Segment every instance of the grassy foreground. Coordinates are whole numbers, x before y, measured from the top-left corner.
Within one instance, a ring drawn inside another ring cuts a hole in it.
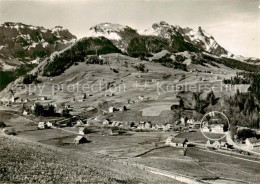
[[[140,169],[108,160],[104,158],[99,158],[91,154],[79,153],[72,150],[67,150],[53,147],[11,136],[7,136],[0,133],[0,182],[11,183],[19,182],[20,183],[180,183],[169,178],[164,177],[152,174]]]

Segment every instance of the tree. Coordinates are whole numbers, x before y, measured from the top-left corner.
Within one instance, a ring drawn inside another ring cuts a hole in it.
[[[38,104],[36,104],[35,108],[35,112],[34,112],[36,116],[43,116],[44,114],[44,107],[42,105]]]
[[[239,131],[238,130],[237,137],[239,139],[245,140],[246,138],[250,138],[255,137],[256,134],[255,131],[254,131],[250,129],[243,129]]]
[[[207,96],[206,101],[207,99],[207,101],[210,105],[214,105],[216,98],[213,91],[211,91]]]
[[[2,128],[6,127],[6,124],[4,122],[0,122],[0,127]]]
[[[67,109],[63,109],[62,114],[63,117],[70,117],[69,110]]]

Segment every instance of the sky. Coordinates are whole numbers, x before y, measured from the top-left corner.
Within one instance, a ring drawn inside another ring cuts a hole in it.
[[[27,24],[49,28],[59,25],[64,27],[79,38],[86,36],[90,27],[100,23],[106,22],[117,23],[139,29],[147,28],[156,22],[165,21],[172,25],[178,25],[182,27],[190,27],[196,29],[200,26],[208,33],[212,35],[218,43],[231,52],[238,55],[242,55],[248,57],[256,57],[260,58],[260,0],[8,0],[0,0],[0,23],[9,22],[21,22]]]

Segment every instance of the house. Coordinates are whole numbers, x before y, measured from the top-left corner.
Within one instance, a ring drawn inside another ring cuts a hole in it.
[[[83,121],[81,120],[77,120],[76,125],[76,126],[80,126],[84,125]]]
[[[201,128],[201,131],[204,132],[210,132],[210,128],[209,130],[208,126],[205,126]]]
[[[200,121],[196,121],[195,123],[194,121],[193,128],[194,129],[200,129],[201,126],[201,122]]]
[[[227,148],[231,146],[226,142],[220,142],[220,147],[222,147]]]
[[[127,110],[126,106],[122,106],[124,107],[119,107],[118,110],[122,112],[122,111],[126,111]]]
[[[212,124],[211,127],[211,132],[214,133],[223,133],[224,131],[223,127],[225,126],[222,124]]]
[[[221,145],[219,141],[209,140],[207,140],[206,145],[207,148],[210,148],[219,149]]]
[[[146,122],[142,121],[138,124],[137,129],[145,129],[145,123]]]
[[[115,111],[115,107],[109,107],[108,109],[108,113],[113,113]]]
[[[165,142],[165,144],[173,147],[182,148],[187,147],[187,144],[188,140],[186,139],[173,137],[171,136],[167,138]]]
[[[46,124],[45,122],[39,122],[38,125],[38,129],[45,129],[47,125]]]
[[[74,144],[78,145],[79,144],[86,143],[87,141],[87,139],[83,136],[77,136],[74,140]]]
[[[43,97],[40,97],[41,102],[42,101],[47,100],[47,97],[45,96],[41,96]]]
[[[51,128],[53,125],[49,120],[46,124],[48,128]]]
[[[14,103],[15,101],[15,97],[12,95],[10,99],[10,102]]]
[[[36,106],[35,102],[31,107],[31,111],[35,111]]]
[[[107,119],[106,118],[103,122],[103,125],[109,125],[110,123],[111,122]]]
[[[187,122],[188,125],[193,125],[195,121],[194,119],[188,119]]]
[[[185,118],[182,117],[180,120],[180,124],[185,126],[186,120],[185,122]]]
[[[157,130],[162,130],[160,131],[164,130],[164,125],[160,125],[156,124],[154,125],[153,125],[152,129]]]
[[[251,150],[257,147],[260,147],[260,140],[259,140],[255,138],[247,138],[245,141],[247,148]]]
[[[152,126],[150,122],[145,122],[144,127],[144,129],[150,129]]]
[[[84,135],[85,133],[84,132],[84,128],[82,127],[80,128],[79,129],[79,133],[80,135]]]
[[[25,109],[23,112],[23,115],[27,116],[29,114]]]
[[[171,129],[172,127],[170,123],[165,123],[163,126],[163,131],[167,131]]]

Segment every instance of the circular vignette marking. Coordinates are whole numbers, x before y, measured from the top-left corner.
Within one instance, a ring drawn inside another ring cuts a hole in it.
[[[203,121],[208,114],[209,116],[212,112],[213,114],[216,113],[221,114],[227,121],[228,125],[228,129],[229,131],[230,125],[230,124],[229,120],[225,114],[221,112],[217,111],[213,111],[206,113],[201,120],[201,123],[200,130],[204,137],[205,137],[209,140],[217,141],[222,139],[226,137],[228,133],[228,130],[222,137],[221,137],[217,139],[210,138],[204,134],[203,130],[202,132],[203,125]]]

